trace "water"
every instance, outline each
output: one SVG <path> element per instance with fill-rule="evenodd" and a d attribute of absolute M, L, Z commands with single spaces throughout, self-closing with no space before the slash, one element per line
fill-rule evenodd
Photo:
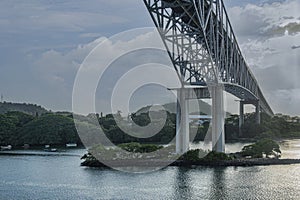
<path fill-rule="evenodd" d="M 299 184 L 300 186 L 300 165 L 273 166 L 243 167 L 211 168 L 203 167 L 188 168 L 170 167 L 154 172 L 145 174 L 133 174 L 104 169 L 99 169 L 80 167 L 80 156 L 86 150 L 70 150 L 70 155 L 58 156 L 0 156 L 0 200 L 13 199 L 214 199 L 299 199 L 300 195 Z M 282 143 L 283 155 L 290 158 L 295 157 L 300 158 L 300 140 L 293 140 Z M 232 144 L 227 146 L 227 150 L 235 149 L 243 145 L 239 144 Z"/>

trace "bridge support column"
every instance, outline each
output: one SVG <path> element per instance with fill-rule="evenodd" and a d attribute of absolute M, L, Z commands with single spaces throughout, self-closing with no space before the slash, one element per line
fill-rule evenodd
<path fill-rule="evenodd" d="M 256 122 L 257 124 L 261 124 L 261 120 L 260 109 L 260 104 L 258 100 L 255 106 L 256 106 Z"/>
<path fill-rule="evenodd" d="M 177 94 L 178 98 L 177 103 L 176 125 L 176 153 L 181 154 L 186 153 L 189 149 L 189 116 L 188 105 L 188 101 L 186 98 L 186 90 L 183 88 L 177 90 Z"/>
<path fill-rule="evenodd" d="M 223 86 L 220 84 L 211 87 L 212 105 L 212 150 L 218 152 L 225 152 L 225 141 L 224 122 L 225 118 L 224 105 Z"/>
<path fill-rule="evenodd" d="M 239 117 L 239 137 L 243 136 L 242 135 L 242 126 L 244 123 L 244 102 L 242 101 L 240 101 L 240 108 L 239 112 L 240 110 Z"/>

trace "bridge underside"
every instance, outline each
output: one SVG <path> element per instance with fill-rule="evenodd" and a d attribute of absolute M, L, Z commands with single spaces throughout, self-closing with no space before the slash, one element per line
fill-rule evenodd
<path fill-rule="evenodd" d="M 223 0 L 143 0 L 146 6 L 168 52 L 174 67 L 182 84 L 182 88 L 189 86 L 207 86 L 210 88 L 213 105 L 213 130 L 215 135 L 224 138 L 224 130 L 223 91 L 224 90 L 238 97 L 245 103 L 251 103 L 256 105 L 258 114 L 261 110 L 272 116 L 273 114 L 272 110 L 265 99 L 261 90 L 254 76 L 251 72 L 242 55 L 235 36 L 224 5 Z M 187 137 L 187 125 L 182 123 L 187 123 L 186 116 L 176 118 L 181 119 L 181 124 L 178 128 L 178 133 L 183 134 L 179 138 L 184 138 L 180 141 L 188 142 Z M 181 152 L 186 152 L 188 144 L 182 144 Z M 181 114 L 187 114 L 187 110 L 181 110 Z M 216 149 L 223 152 L 224 147 Z M 223 144 L 222 140 L 219 144 Z M 181 101 L 184 98 L 180 97 Z M 182 102 L 183 106 L 186 103 Z"/>
<path fill-rule="evenodd" d="M 260 125 L 260 113 L 261 107 L 257 98 L 249 91 L 245 90 L 237 85 L 227 84 L 219 84 L 208 87 L 203 86 L 199 87 L 193 87 L 183 88 L 177 89 L 178 102 L 177 106 L 176 135 L 176 149 L 177 153 L 183 153 L 187 151 L 189 147 L 189 112 L 190 114 L 188 103 L 189 100 L 198 99 L 212 99 L 212 114 L 212 150 L 219 152 L 225 152 L 225 140 L 224 123 L 225 119 L 224 100 L 224 91 L 225 91 L 234 95 L 240 99 L 240 112 L 239 127 L 240 129 L 239 136 L 242 137 L 242 133 L 241 128 L 244 122 L 244 104 L 253 104 L 256 108 L 256 123 Z"/>

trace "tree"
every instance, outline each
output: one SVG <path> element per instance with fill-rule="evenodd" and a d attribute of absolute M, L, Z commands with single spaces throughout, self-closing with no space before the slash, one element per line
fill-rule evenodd
<path fill-rule="evenodd" d="M 264 153 L 267 157 L 274 155 L 273 156 L 279 157 L 281 153 L 280 148 L 280 146 L 274 141 L 270 139 L 262 139 L 254 144 L 248 145 L 244 147 L 243 148 L 241 152 L 243 156 L 250 156 L 254 158 L 262 158 Z"/>

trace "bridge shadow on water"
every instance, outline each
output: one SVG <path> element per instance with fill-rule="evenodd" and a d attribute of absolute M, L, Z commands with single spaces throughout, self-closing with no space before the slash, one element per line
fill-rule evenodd
<path fill-rule="evenodd" d="M 192 185 L 192 179 L 190 171 L 190 170 L 191 169 L 178 167 L 178 168 L 174 169 L 176 170 L 175 174 L 176 172 L 173 188 L 174 186 L 174 199 L 190 199 L 193 197 L 192 192 L 193 192 Z"/>
<path fill-rule="evenodd" d="M 173 187 L 173 195 L 174 199 L 209 199 L 213 200 L 220 199 L 228 199 L 226 184 L 226 174 L 225 172 L 226 168 L 203 168 L 199 169 L 199 167 L 193 169 L 180 167 L 175 169 L 176 170 L 175 175 Z M 197 171 L 200 170 L 205 173 L 200 176 L 197 176 Z"/>
<path fill-rule="evenodd" d="M 211 179 L 209 189 L 209 194 L 208 192 L 209 198 L 209 199 L 213 200 L 218 199 L 226 199 L 227 195 L 227 191 L 225 183 L 226 183 L 225 174 L 225 168 L 214 168 L 212 171 Z"/>

